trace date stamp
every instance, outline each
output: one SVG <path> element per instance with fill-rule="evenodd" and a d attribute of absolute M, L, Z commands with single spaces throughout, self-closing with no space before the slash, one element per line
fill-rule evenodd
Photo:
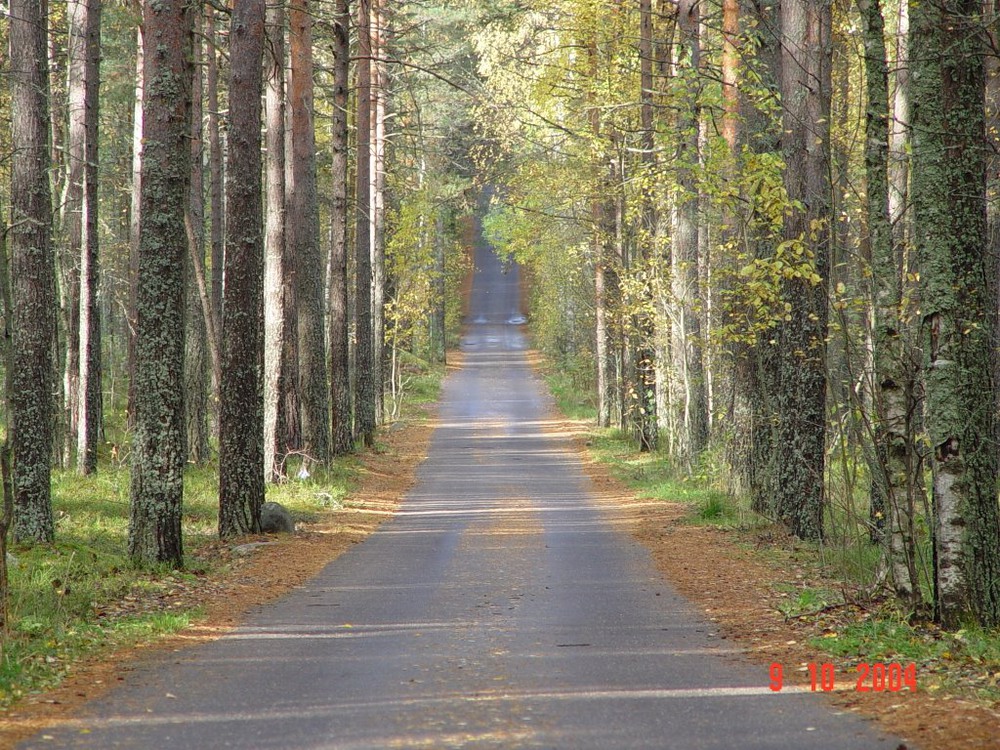
<path fill-rule="evenodd" d="M 854 692 L 899 692 L 903 690 L 917 691 L 916 665 L 912 663 L 908 664 L 875 662 L 877 663 L 858 663 L 851 674 L 839 675 L 833 663 L 810 663 L 806 665 L 809 678 L 809 686 L 812 691 L 830 692 L 836 690 L 838 678 L 854 682 Z M 779 692 L 784 688 L 784 666 L 779 662 L 775 662 L 770 665 L 770 691 Z"/>

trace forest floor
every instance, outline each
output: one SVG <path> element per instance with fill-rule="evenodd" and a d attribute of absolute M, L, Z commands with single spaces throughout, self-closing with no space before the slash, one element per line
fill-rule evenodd
<path fill-rule="evenodd" d="M 785 685 L 810 685 L 808 664 L 832 663 L 835 668 L 835 689 L 825 695 L 835 706 L 872 718 L 886 731 L 906 739 L 921 750 L 984 750 L 997 748 L 1000 735 L 1000 708 L 931 682 L 931 675 L 916 672 L 917 691 L 859 692 L 857 663 L 823 653 L 809 642 L 828 637 L 860 617 L 874 616 L 857 606 L 821 608 L 819 612 L 789 617 L 782 613 L 787 590 L 839 586 L 835 581 L 823 580 L 815 565 L 803 564 L 803 551 L 794 539 L 773 529 L 749 531 L 690 523 L 691 505 L 638 500 L 609 470 L 607 465 L 590 459 L 586 465 L 601 500 L 617 511 L 627 506 L 631 534 L 650 551 L 660 572 L 712 622 L 719 625 L 720 634 L 761 666 L 761 684 L 769 684 L 770 665 L 782 664 Z M 579 449 L 587 455 L 585 431 L 576 438 Z"/>
<path fill-rule="evenodd" d="M 923 750 L 995 748 L 1000 732 L 1000 717 L 995 708 L 948 692 L 928 689 L 922 674 L 917 675 L 918 692 L 856 692 L 854 666 L 819 652 L 809 641 L 838 629 L 838 618 L 856 618 L 859 613 L 846 606 L 808 616 L 789 617 L 781 613 L 782 593 L 789 586 L 819 585 L 816 569 L 801 564 L 794 541 L 767 530 L 750 532 L 688 523 L 691 505 L 636 500 L 633 493 L 588 451 L 588 424 L 558 419 L 555 429 L 572 434 L 600 498 L 621 519 L 623 508 L 631 534 L 650 551 L 663 575 L 719 628 L 722 635 L 760 664 L 762 684 L 768 684 L 770 664 L 781 663 L 787 684 L 808 684 L 807 663 L 836 663 L 837 690 L 826 695 L 837 707 L 875 718 L 886 731 L 899 735 Z M 199 609 L 204 615 L 188 629 L 152 644 L 97 656 L 76 665 L 58 689 L 24 699 L 0 721 L 0 748 L 12 747 L 16 742 L 76 714 L 82 705 L 111 689 L 140 662 L 162 658 L 191 644 L 218 637 L 237 625 L 248 612 L 294 588 L 377 528 L 393 511 L 413 482 L 414 472 L 426 454 L 434 424 L 428 418 L 383 432 L 380 451 L 363 456 L 364 468 L 354 496 L 364 499 L 368 512 L 336 511 L 288 536 L 257 539 L 267 542 L 245 557 L 233 555 L 233 545 L 214 545 L 206 554 L 230 559 L 230 565 L 212 565 L 218 572 L 176 587 L 167 599 L 161 594 L 128 606 L 154 609 L 169 606 Z M 779 554 L 761 554 L 764 547 Z"/>

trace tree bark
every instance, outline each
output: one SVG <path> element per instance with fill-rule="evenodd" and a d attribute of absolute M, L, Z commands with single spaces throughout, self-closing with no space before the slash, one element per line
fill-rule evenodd
<path fill-rule="evenodd" d="M 208 331 L 215 331 L 209 319 L 212 310 L 203 305 L 201 290 L 205 276 L 204 224 L 203 115 L 202 15 L 198 12 L 195 17 L 195 38 L 193 50 L 193 69 L 191 119 L 191 176 L 189 206 L 185 224 L 191 226 L 188 235 L 186 311 L 186 339 L 185 370 L 187 451 L 189 460 L 199 466 L 210 459 L 208 417 L 209 391 L 209 348 Z"/>
<path fill-rule="evenodd" d="M 10 402 L 15 506 L 14 537 L 19 542 L 50 542 L 54 535 L 51 499 L 53 350 L 55 298 L 55 263 L 52 242 L 52 206 L 48 170 L 50 165 L 48 77 L 46 46 L 47 24 L 47 3 L 28 0 L 11 0 L 9 28 L 11 57 L 10 76 L 13 157 L 11 163 L 11 264 L 13 329 Z"/>
<path fill-rule="evenodd" d="M 696 4 L 681 10 L 678 22 L 680 37 L 677 55 L 683 55 L 686 47 L 686 66 L 681 59 L 677 61 L 677 75 L 686 79 L 686 102 L 677 124 L 678 142 L 675 158 L 678 172 L 678 187 L 671 205 L 673 246 L 671 255 L 672 321 L 671 346 L 675 384 L 672 389 L 673 407 L 677 412 L 674 451 L 676 459 L 690 471 L 696 457 L 706 445 L 708 430 L 707 403 L 701 353 L 701 324 L 697 309 L 699 298 L 699 198 L 695 175 L 699 160 L 698 97 L 696 78 L 700 67 L 699 16 Z"/>
<path fill-rule="evenodd" d="M 371 161 L 372 139 L 371 104 L 371 69 L 372 47 L 370 23 L 371 0 L 357 0 L 358 39 L 357 88 L 356 228 L 356 306 L 356 415 L 355 429 L 366 445 L 373 445 L 377 417 L 376 408 L 376 374 L 373 319 L 373 283 L 371 227 Z"/>
<path fill-rule="evenodd" d="M 142 158 L 143 150 L 143 121 L 144 99 L 143 86 L 145 46 L 143 28 L 140 22 L 137 32 L 136 55 L 136 78 L 133 108 L 132 167 L 129 221 L 129 293 L 128 316 L 128 377 L 129 383 L 127 417 L 129 430 L 134 430 L 135 425 L 137 308 L 141 201 Z"/>
<path fill-rule="evenodd" d="M 946 625 L 954 626 L 971 616 L 986 628 L 1000 624 L 1000 511 L 997 504 L 997 394 L 993 380 L 997 308 L 995 263 L 986 255 L 986 172 L 983 56 L 986 50 L 980 2 L 963 0 L 955 3 L 915 3 L 910 6 L 912 48 L 922 51 L 912 59 L 913 81 L 912 113 L 913 163 L 912 192 L 920 273 L 921 322 L 926 396 L 926 428 L 931 444 L 936 557 L 937 614 Z"/>
<path fill-rule="evenodd" d="M 210 213 L 209 236 L 209 252 L 211 269 L 210 306 L 214 320 L 220 321 L 222 312 L 225 216 L 224 195 L 225 170 L 220 122 L 220 104 L 218 87 L 219 71 L 218 56 L 216 50 L 215 10 L 210 4 L 206 8 L 205 25 L 207 42 L 206 75 L 207 122 L 209 151 L 209 205 Z M 221 373 L 213 370 L 212 386 L 214 394 L 218 396 L 221 385 Z M 215 326 L 213 349 L 217 352 L 221 349 L 221 326 Z"/>
<path fill-rule="evenodd" d="M 98 237 L 98 128 L 101 1 L 97 0 L 80 0 L 70 4 L 68 11 L 70 22 L 69 64 L 70 74 L 70 115 L 66 204 L 67 234 L 71 252 L 79 257 L 79 272 L 77 276 L 77 336 L 71 337 L 67 331 L 67 346 L 77 345 L 76 357 L 67 356 L 67 376 L 72 365 L 76 367 L 75 377 L 66 377 L 67 405 L 77 409 L 66 439 L 76 438 L 77 470 L 84 475 L 97 470 L 97 450 L 102 412 L 101 395 L 101 334 L 98 301 L 99 270 Z M 67 448 L 66 461 L 71 452 Z"/>
<path fill-rule="evenodd" d="M 373 289 L 372 296 L 373 359 L 375 370 L 376 420 L 381 423 L 385 418 L 384 396 L 385 388 L 385 351 L 386 325 L 384 311 L 386 296 L 385 240 L 386 164 L 386 124 L 389 90 L 388 67 L 384 59 L 388 38 L 388 19 L 383 0 L 371 0 L 372 64 L 371 68 L 372 88 L 371 104 L 372 109 L 371 229 Z"/>
<path fill-rule="evenodd" d="M 265 0 L 237 0 L 233 9 L 230 37 L 229 135 L 230 163 L 227 175 L 227 225 L 229 229 L 226 246 L 223 318 L 223 359 L 220 422 L 220 482 L 219 535 L 221 539 L 260 531 L 260 511 L 264 501 L 263 448 L 263 286 L 264 264 L 262 220 L 261 105 L 265 10 Z"/>
<path fill-rule="evenodd" d="M 63 418 L 60 424 L 62 445 L 58 446 L 60 465 L 70 466 L 77 443 L 77 433 L 80 363 L 80 292 L 85 220 L 83 210 L 87 136 L 87 26 L 90 9 L 87 0 L 70 0 L 66 7 L 68 30 L 66 51 L 67 59 L 67 126 L 64 156 L 65 174 L 61 205 L 61 231 L 63 242 L 57 250 L 59 270 L 58 288 L 60 292 L 62 348 L 62 392 Z"/>
<path fill-rule="evenodd" d="M 779 322 L 776 337 L 777 372 L 781 386 L 777 391 L 775 506 L 777 516 L 799 538 L 814 540 L 823 539 L 825 442 L 826 426 L 826 344 L 828 313 L 827 287 L 831 238 L 830 127 L 831 76 L 831 11 L 829 0 L 795 0 L 781 3 L 782 55 L 781 88 L 782 118 L 782 150 L 785 163 L 784 182 L 788 200 L 802 205 L 785 218 L 784 237 L 790 248 L 801 247 L 800 259 L 810 271 L 783 283 L 784 301 L 792 306 L 787 319 Z"/>
<path fill-rule="evenodd" d="M 12 475 L 12 458 L 11 435 L 9 429 L 0 447 L 0 639 L 4 639 L 9 629 L 9 580 L 7 560 L 7 552 L 9 533 L 14 521 L 14 493 Z M 5 222 L 0 237 L 0 314 L 2 314 L 3 326 L 0 330 L 0 359 L 4 373 L 0 397 L 5 413 L 10 414 L 12 387 L 12 324 L 13 308 L 11 294 L 10 268 L 8 263 L 7 228 Z"/>
<path fill-rule="evenodd" d="M 291 182 L 286 187 L 291 197 L 289 204 L 289 226 L 294 227 L 292 251 L 297 259 L 299 381 L 300 385 L 303 451 L 312 460 L 325 464 L 330 458 L 330 409 L 326 367 L 326 346 L 323 268 L 319 243 L 319 228 L 313 100 L 312 17 L 308 0 L 294 0 L 289 7 L 289 53 L 291 69 L 289 95 L 292 142 Z"/>
<path fill-rule="evenodd" d="M 910 423 L 914 383 L 908 368 L 909 355 L 902 317 L 902 285 L 890 220 L 889 157 L 889 78 L 881 0 L 859 0 L 864 28 L 867 95 L 865 161 L 868 239 L 872 264 L 870 297 L 873 315 L 873 352 L 875 395 L 875 460 L 873 467 L 873 494 L 881 503 L 881 518 L 873 518 L 873 523 L 888 526 L 886 551 L 897 596 L 911 606 L 919 603 L 919 582 L 917 578 L 913 496 L 908 489 L 916 448 Z"/>
<path fill-rule="evenodd" d="M 640 199 L 641 223 L 638 244 L 638 260 L 645 278 L 642 295 L 642 308 L 634 317 L 633 323 L 637 332 L 635 389 L 638 396 L 635 420 L 640 451 L 651 451 L 656 449 L 658 442 L 656 355 L 654 347 L 656 338 L 654 317 L 652 312 L 653 298 L 652 288 L 653 270 L 652 264 L 656 256 L 656 247 L 658 220 L 652 186 L 653 175 L 656 169 L 655 133 L 654 124 L 653 31 L 652 0 L 640 0 L 640 30 L 638 50 L 640 66 L 640 111 L 642 180 L 648 185 L 642 191 Z"/>
<path fill-rule="evenodd" d="M 284 475 L 284 442 L 280 427 L 284 422 L 281 412 L 285 403 L 281 397 L 285 389 L 282 378 L 285 331 L 285 219 L 285 93 L 284 80 L 285 58 L 285 10 L 280 2 L 267 8 L 267 31 L 269 38 L 267 58 L 266 99 L 267 130 L 266 135 L 266 171 L 267 185 L 264 278 L 264 326 L 265 330 L 264 359 L 264 475 L 267 482 L 278 482 Z"/>
<path fill-rule="evenodd" d="M 350 350 L 348 320 L 347 226 L 348 216 L 347 188 L 348 172 L 348 119 L 347 115 L 350 54 L 349 39 L 350 13 L 348 0 L 336 0 L 333 31 L 334 49 L 334 84 L 331 135 L 332 186 L 331 191 L 331 243 L 329 265 L 330 355 L 330 399 L 332 410 L 332 450 L 335 455 L 345 455 L 353 450 L 352 415 L 352 395 L 350 385 Z"/>
<path fill-rule="evenodd" d="M 734 479 L 735 490 L 749 495 L 752 510 L 763 515 L 773 516 L 774 448 L 775 411 L 773 402 L 776 379 L 774 373 L 775 355 L 770 332 L 751 332 L 748 340 L 731 343 L 733 387 L 730 411 L 732 436 L 727 452 Z M 740 116 L 735 134 L 740 169 L 759 168 L 761 157 L 773 154 L 780 149 L 780 128 L 770 113 L 777 102 L 781 65 L 781 49 L 777 1 L 746 3 L 740 5 L 744 22 L 740 31 L 741 47 L 757 50 L 751 72 L 743 78 L 747 85 L 737 89 Z M 743 194 L 741 203 L 747 207 L 738 220 L 747 233 L 748 255 L 755 260 L 766 258 L 774 244 L 760 226 L 768 221 L 760 218 L 761 209 L 750 195 Z M 760 82 L 755 88 L 750 82 L 755 78 Z"/>
<path fill-rule="evenodd" d="M 184 424 L 184 263 L 187 247 L 185 223 L 190 174 L 190 103 L 193 9 L 182 0 L 160 0 L 144 3 L 143 21 L 145 45 L 142 170 L 139 249 L 135 391 L 136 425 L 133 439 L 128 552 L 133 561 L 140 565 L 168 564 L 180 567 L 183 558 L 181 519 L 186 440 Z"/>

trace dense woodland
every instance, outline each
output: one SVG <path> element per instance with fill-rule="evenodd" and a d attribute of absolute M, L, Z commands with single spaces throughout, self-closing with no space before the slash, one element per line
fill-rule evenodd
<path fill-rule="evenodd" d="M 930 613 L 946 624 L 1000 625 L 1000 535 L 996 377 L 999 215 L 995 203 L 999 52 L 994 5 L 937 2 L 573 0 L 478 2 L 343 0 L 118 3 L 11 0 L 0 29 L 7 39 L 2 85 L 4 231 L 0 270 L 6 385 L 3 526 L 20 546 L 53 541 L 52 471 L 99 472 L 126 462 L 130 472 L 128 554 L 137 565 L 183 564 L 182 516 L 185 467 L 218 461 L 220 537 L 257 532 L 266 486 L 369 444 L 405 394 L 408 368 L 443 359 L 462 315 L 459 295 L 472 213 L 482 210 L 489 239 L 528 271 L 534 342 L 575 386 L 591 394 L 600 426 L 619 429 L 681 473 L 724 485 L 758 514 L 808 542 L 861 549 L 871 592 L 892 591 L 907 612 Z"/>

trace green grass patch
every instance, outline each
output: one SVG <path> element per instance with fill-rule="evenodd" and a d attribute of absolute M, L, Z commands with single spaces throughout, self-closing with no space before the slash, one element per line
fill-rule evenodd
<path fill-rule="evenodd" d="M 550 369 L 545 374 L 545 380 L 556 402 L 559 409 L 567 418 L 575 420 L 596 420 L 597 410 L 592 394 L 592 388 L 588 386 L 581 386 L 580 376 L 571 369 Z"/>
<path fill-rule="evenodd" d="M 176 610 L 153 605 L 168 601 L 176 589 L 195 588 L 199 578 L 225 564 L 218 556 L 198 554 L 217 541 L 218 507 L 218 464 L 187 467 L 182 521 L 186 567 L 182 570 L 138 570 L 131 565 L 126 553 L 129 510 L 128 456 L 119 452 L 115 461 L 103 460 L 98 474 L 84 478 L 71 471 L 54 471 L 52 485 L 57 540 L 53 545 L 12 546 L 9 601 L 11 621 L 9 636 L 0 643 L 0 711 L 23 696 L 55 687 L 73 663 L 83 657 L 149 641 L 182 629 L 200 616 L 198 609 Z M 267 486 L 266 499 L 282 503 L 298 522 L 316 522 L 326 513 L 345 507 L 360 475 L 361 463 L 357 457 L 340 458 L 329 467 L 308 466 L 309 476 L 300 476 L 301 460 L 293 455 L 284 469 L 289 481 Z M 444 367 L 421 367 L 411 364 L 402 405 L 402 420 L 417 418 L 423 406 L 438 397 Z"/>
<path fill-rule="evenodd" d="M 70 471 L 53 474 L 53 510 L 56 517 L 56 544 L 31 547 L 14 546 L 10 578 L 11 632 L 0 653 L 0 708 L 29 693 L 45 690 L 57 684 L 72 662 L 87 654 L 144 642 L 181 630 L 199 615 L 197 611 L 130 611 L 129 603 L 166 593 L 179 582 L 193 583 L 196 573 L 212 572 L 198 552 L 217 539 L 218 468 L 215 464 L 187 469 L 182 523 L 187 567 L 181 571 L 166 570 L 142 571 L 133 568 L 126 555 L 129 471 L 102 467 L 97 475 L 83 478 Z M 267 486 L 267 498 L 284 504 L 297 521 L 316 521 L 326 512 L 342 507 L 354 484 L 360 462 L 349 456 L 330 467 L 315 468 L 309 477 Z M 291 466 L 293 478 L 299 466 Z"/>
<path fill-rule="evenodd" d="M 971 627 L 952 632 L 943 631 L 933 625 L 921 624 L 912 625 L 906 621 L 883 613 L 842 627 L 820 638 L 811 639 L 811 645 L 843 660 L 848 664 L 899 663 L 904 666 L 915 664 L 918 689 L 932 692 L 939 691 L 971 696 L 990 702 L 1000 701 L 1000 639 L 995 632 Z"/>

